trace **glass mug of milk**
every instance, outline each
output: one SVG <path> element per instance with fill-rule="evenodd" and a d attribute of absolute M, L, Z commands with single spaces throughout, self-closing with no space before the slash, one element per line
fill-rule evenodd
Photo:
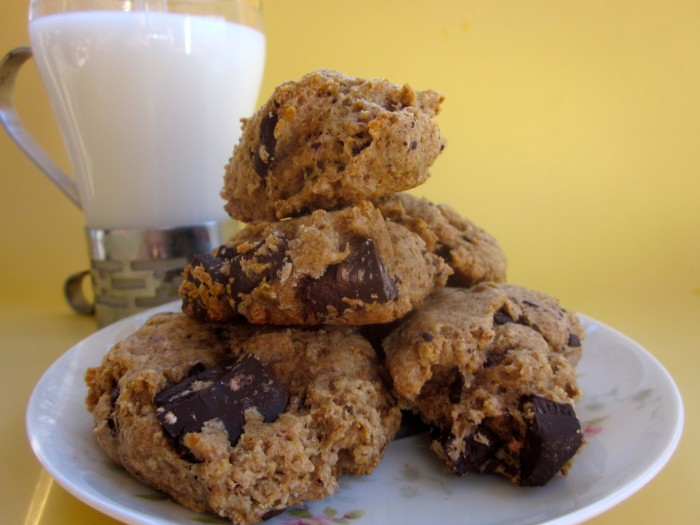
<path fill-rule="evenodd" d="M 210 251 L 236 229 L 225 213 L 220 195 L 224 167 L 240 134 L 240 119 L 251 114 L 257 101 L 265 61 L 265 40 L 259 1 L 231 0 L 31 0 L 29 15 L 30 48 L 13 49 L 3 60 L 0 73 L 0 115 L 5 128 L 21 148 L 84 212 L 92 270 L 71 276 L 66 282 L 66 295 L 74 309 L 90 312 L 94 305 L 82 295 L 82 277 L 91 274 L 98 325 L 102 326 L 134 312 L 175 299 L 182 271 L 191 253 Z M 66 146 L 75 178 L 62 173 L 28 136 L 12 106 L 12 92 L 18 68 L 33 55 Z"/>

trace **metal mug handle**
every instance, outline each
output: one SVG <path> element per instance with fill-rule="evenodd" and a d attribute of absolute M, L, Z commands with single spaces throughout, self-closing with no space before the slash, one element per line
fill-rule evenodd
<path fill-rule="evenodd" d="M 76 182 L 57 167 L 45 152 L 32 138 L 22 124 L 13 105 L 13 97 L 15 81 L 20 68 L 32 55 L 31 49 L 25 45 L 11 50 L 0 62 L 0 121 L 8 134 L 17 145 L 52 182 L 77 206 L 81 208 L 80 199 Z M 88 270 L 68 277 L 64 284 L 64 294 L 68 303 L 75 312 L 82 314 L 92 314 L 95 310 L 94 304 L 90 303 L 82 292 L 81 282 L 90 274 Z"/>
<path fill-rule="evenodd" d="M 84 315 L 90 315 L 95 313 L 96 309 L 95 304 L 86 297 L 83 291 L 83 283 L 86 279 L 90 281 L 91 275 L 91 270 L 85 270 L 69 276 L 64 283 L 64 296 L 67 302 L 75 312 Z"/>
<path fill-rule="evenodd" d="M 57 167 L 44 151 L 32 138 L 22 124 L 14 108 L 13 101 L 13 94 L 16 77 L 20 68 L 32 55 L 31 49 L 27 46 L 23 46 L 14 49 L 7 54 L 0 63 L 0 121 L 7 132 L 19 147 L 77 207 L 81 207 L 80 199 L 76 182 Z"/>

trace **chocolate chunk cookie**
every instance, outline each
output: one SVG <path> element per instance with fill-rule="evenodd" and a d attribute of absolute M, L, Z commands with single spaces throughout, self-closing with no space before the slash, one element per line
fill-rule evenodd
<path fill-rule="evenodd" d="M 107 454 L 142 482 L 164 492 L 189 509 L 213 512 L 240 525 L 256 523 L 288 507 L 333 494 L 342 474 L 364 475 L 372 472 L 398 429 L 401 413 L 383 381 L 384 370 L 370 344 L 351 328 L 305 329 L 276 329 L 239 323 L 214 324 L 198 322 L 182 314 L 158 314 L 108 352 L 100 366 L 87 370 L 86 381 L 89 389 L 86 404 L 93 417 L 95 437 Z"/>
<path fill-rule="evenodd" d="M 558 472 L 567 472 L 573 456 L 582 444 L 582 432 L 573 406 L 580 397 L 574 366 L 581 353 L 582 327 L 574 314 L 560 306 L 556 300 L 543 294 L 510 284 L 481 283 L 471 288 L 446 288 L 429 297 L 417 312 L 396 328 L 383 342 L 388 368 L 397 394 L 403 407 L 417 412 L 433 429 L 432 448 L 451 470 L 460 475 L 468 473 L 498 473 L 521 485 L 544 485 Z"/>
<path fill-rule="evenodd" d="M 404 192 L 379 199 L 374 203 L 387 219 L 398 223 L 419 234 L 425 242 L 429 250 L 443 258 L 453 268 L 454 273 L 448 280 L 448 286 L 468 287 L 480 282 L 502 282 L 506 280 L 506 255 L 493 236 L 467 219 L 461 216 L 450 206 L 443 204 L 435 204 L 426 199 L 416 197 Z"/>
<path fill-rule="evenodd" d="M 415 91 L 407 85 L 399 86 L 384 80 L 359 79 L 328 70 L 320 70 L 277 87 L 270 98 L 251 118 L 243 120 L 242 135 L 226 168 L 222 196 L 226 202 L 225 208 L 232 217 L 242 221 L 279 219 L 306 214 L 317 209 L 335 209 L 414 187 L 428 179 L 429 168 L 445 145 L 433 117 L 438 114 L 443 97 L 434 91 Z"/>
<path fill-rule="evenodd" d="M 236 234 L 229 243 L 208 254 L 196 256 L 186 268 L 180 291 L 183 301 L 183 311 L 197 319 L 221 321 L 241 316 L 256 324 L 314 325 L 319 323 L 358 325 L 390 322 L 401 317 L 419 305 L 426 296 L 444 285 L 451 271 L 441 258 L 427 250 L 423 239 L 400 224 L 384 220 L 379 210 L 365 200 L 355 206 L 331 212 L 318 210 L 307 216 L 272 223 L 261 221 L 250 223 Z"/>

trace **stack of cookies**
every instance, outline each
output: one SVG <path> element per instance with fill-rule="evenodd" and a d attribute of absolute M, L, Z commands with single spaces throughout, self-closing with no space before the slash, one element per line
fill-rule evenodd
<path fill-rule="evenodd" d="M 255 523 L 289 507 L 332 494 L 340 474 L 370 474 L 399 430 L 402 414 L 416 413 L 432 431 L 432 450 L 456 474 L 498 473 L 521 485 L 545 485 L 557 472 L 566 472 L 583 439 L 573 405 L 580 396 L 574 368 L 581 354 L 582 328 L 575 314 L 544 294 L 506 283 L 506 258 L 495 238 L 450 208 L 402 192 L 426 182 L 430 167 L 445 146 L 435 119 L 443 99 L 438 93 L 321 70 L 280 86 L 254 116 L 243 121 L 243 134 L 226 169 L 222 193 L 229 215 L 247 224 L 228 242 L 210 254 L 196 254 L 186 268 L 181 289 L 183 314 L 159 314 L 109 351 L 101 366 L 88 370 L 88 409 L 93 413 L 96 438 L 109 455 L 140 480 L 168 494 L 190 509 L 211 511 L 242 525 Z"/>

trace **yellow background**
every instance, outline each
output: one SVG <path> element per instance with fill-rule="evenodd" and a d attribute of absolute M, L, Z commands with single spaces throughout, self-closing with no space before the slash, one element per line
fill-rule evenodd
<path fill-rule="evenodd" d="M 323 66 L 358 76 L 380 77 L 442 92 L 447 97 L 438 120 L 449 145 L 432 169 L 432 178 L 414 192 L 451 205 L 496 236 L 509 256 L 509 280 L 558 296 L 567 305 L 619 329 L 649 349 L 673 375 L 684 397 L 687 420 L 678 452 L 659 476 L 633 497 L 592 521 L 596 524 L 700 523 L 697 444 L 700 440 L 699 401 L 700 226 L 700 2 L 692 0 L 492 1 L 268 0 L 265 5 L 268 52 L 261 102 L 277 84 Z M 74 316 L 63 302 L 61 287 L 66 274 L 88 267 L 80 214 L 0 131 L 0 274 L 2 357 L 2 481 L 0 520 L 4 523 L 113 523 L 74 499 L 41 473 L 24 437 L 23 420 L 27 397 L 43 369 L 67 348 L 94 330 L 93 320 Z M 58 163 L 67 168 L 66 156 L 33 64 L 20 75 L 16 100 L 27 126 Z M 27 42 L 26 0 L 3 0 L 0 21 L 0 52 Z"/>

